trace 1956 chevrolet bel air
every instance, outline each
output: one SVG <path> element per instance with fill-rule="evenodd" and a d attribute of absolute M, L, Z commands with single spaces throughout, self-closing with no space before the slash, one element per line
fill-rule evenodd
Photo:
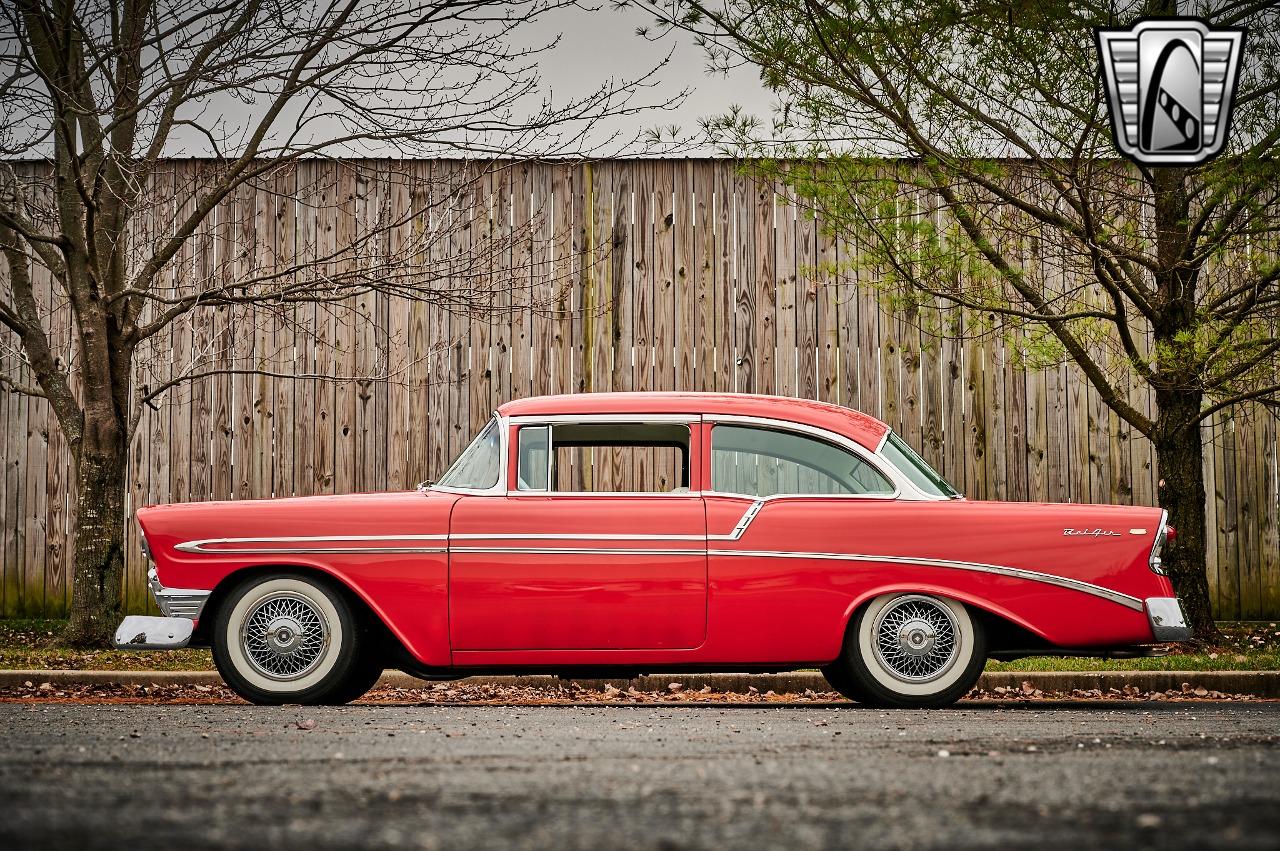
<path fill-rule="evenodd" d="M 624 393 L 531 398 L 504 404 L 440 480 L 410 492 L 154 506 L 136 512 L 152 567 L 150 587 L 165 618 L 127 617 L 116 634 L 119 647 L 143 648 L 211 645 L 218 669 L 235 692 L 256 703 L 336 703 L 356 699 L 390 666 L 429 679 L 513 671 L 627 676 L 653 671 L 774 671 L 819 666 L 834 689 L 856 701 L 882 706 L 941 706 L 959 699 L 974 685 L 987 658 L 1050 654 L 1142 653 L 1142 645 L 1191 637 L 1158 555 L 1171 530 L 1158 508 L 1069 504 L 1024 504 L 965 500 L 882 421 L 833 404 L 734 394 Z"/>

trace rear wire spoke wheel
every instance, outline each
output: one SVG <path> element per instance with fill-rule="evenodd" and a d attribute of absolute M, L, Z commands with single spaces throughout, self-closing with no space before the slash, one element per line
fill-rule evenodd
<path fill-rule="evenodd" d="M 876 597 L 856 614 L 847 633 L 842 655 L 824 670 L 834 688 L 854 700 L 874 706 L 933 707 L 949 705 L 964 696 L 976 683 L 986 661 L 986 645 L 981 623 L 962 603 L 929 594 L 901 593 Z"/>
<path fill-rule="evenodd" d="M 872 644 L 876 660 L 884 670 L 900 681 L 910 683 L 928 683 L 944 676 L 958 658 L 961 645 L 955 618 L 948 605 L 921 594 L 895 599 L 881 609 L 872 626 Z"/>
<path fill-rule="evenodd" d="M 357 616 L 342 595 L 322 580 L 299 574 L 277 574 L 250 578 L 232 590 L 216 611 L 212 653 L 219 672 L 235 692 L 245 699 L 258 704 L 304 703 L 309 704 L 344 702 L 358 696 L 353 688 L 369 667 L 366 657 L 372 650 L 357 622 Z"/>

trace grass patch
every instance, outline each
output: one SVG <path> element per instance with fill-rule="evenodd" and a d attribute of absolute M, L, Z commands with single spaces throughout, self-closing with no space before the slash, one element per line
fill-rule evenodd
<path fill-rule="evenodd" d="M 1165 670 L 1280 670 L 1280 627 L 1277 623 L 1255 622 L 1235 623 L 1218 623 L 1225 640 L 1218 646 L 1189 652 L 1181 651 L 1181 645 L 1169 645 L 1169 656 L 1113 660 L 1076 657 L 1033 657 L 1006 662 L 989 661 L 985 670 L 992 672 L 1105 671 L 1148 670 L 1158 671 Z"/>
<path fill-rule="evenodd" d="M 0 670 L 34 669 L 131 670 L 213 670 L 211 653 L 205 649 L 188 649 L 168 651 L 78 650 L 60 646 L 59 637 L 66 624 L 65 620 L 43 619 L 0 619 Z M 1173 652 L 1163 657 L 1113 660 L 1072 657 L 1035 657 L 1006 662 L 989 661 L 985 670 L 995 672 L 1100 671 L 1145 670 L 1280 670 L 1280 624 L 1256 623 L 1220 623 L 1225 639 L 1221 646 L 1192 653 L 1177 652 L 1179 645 L 1169 645 Z"/>
<path fill-rule="evenodd" d="M 82 650 L 60 646 L 59 637 L 66 625 L 66 620 L 50 619 L 0 619 L 0 670 L 46 669 L 113 670 L 210 670 L 214 668 L 211 653 L 206 649 L 187 649 L 164 651 Z"/>
<path fill-rule="evenodd" d="M 1280 670 L 1280 653 L 1273 651 L 1268 653 L 1223 654 L 1172 654 L 1162 657 L 1112 660 L 1080 657 L 1033 657 L 1005 662 L 990 660 L 985 667 L 987 672 L 1120 671 L 1175 671 Z"/>

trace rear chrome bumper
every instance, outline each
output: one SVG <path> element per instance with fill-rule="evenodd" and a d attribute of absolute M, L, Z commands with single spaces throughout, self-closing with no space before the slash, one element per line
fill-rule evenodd
<path fill-rule="evenodd" d="M 1178 597 L 1156 597 L 1145 599 L 1145 607 L 1155 640 L 1163 642 L 1174 642 L 1187 641 L 1192 638 L 1192 630 L 1188 627 Z"/>
<path fill-rule="evenodd" d="M 126 616 L 115 632 L 114 643 L 117 648 L 138 650 L 151 649 L 175 649 L 186 647 L 191 638 L 194 626 L 194 620 L 182 617 Z"/>
<path fill-rule="evenodd" d="M 156 570 L 153 566 L 148 572 L 148 583 L 152 594 L 162 613 L 167 617 L 189 619 L 193 621 L 198 619 L 211 592 L 207 590 L 167 588 L 160 583 Z"/>

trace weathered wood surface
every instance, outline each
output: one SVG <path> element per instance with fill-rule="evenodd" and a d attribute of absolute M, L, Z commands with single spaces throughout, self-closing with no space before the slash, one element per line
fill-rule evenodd
<path fill-rule="evenodd" d="M 413 249 L 424 266 L 531 227 L 531 236 L 467 273 L 505 290 L 494 313 L 468 315 L 375 293 L 334 304 L 204 310 L 161 335 L 139 380 L 150 383 L 189 366 L 253 368 L 273 373 L 360 377 L 349 381 L 294 380 L 264 375 L 213 375 L 176 388 L 144 411 L 131 453 L 130 503 L 172 502 L 408 488 L 439 475 L 495 406 L 508 399 L 548 392 L 681 389 L 775 393 L 834 401 L 884 418 L 968 494 L 981 499 L 1153 503 L 1159 481 L 1151 446 L 1109 412 L 1078 371 L 1067 366 L 1027 373 L 1016 365 L 1017 340 L 934 337 L 883 311 L 854 246 L 831 239 L 809 213 L 788 204 L 782 192 L 718 160 L 535 164 L 504 167 L 455 161 L 303 163 L 258 190 L 235 193 L 198 231 L 165 274 L 179 291 L 208 276 L 272 272 L 300 259 L 322 257 L 413 210 L 436 204 L 430 214 L 408 217 L 336 265 Z M 69 603 L 69 560 L 75 509 L 71 461 L 52 414 L 41 400 L 6 393 L 0 399 L 0 554 L 3 558 L 0 611 L 8 615 L 60 615 Z M 1209 510 L 1209 578 L 1222 618 L 1280 617 L 1276 420 L 1258 411 L 1242 410 L 1203 426 Z M 154 216 L 134 222 L 137 240 L 161 238 L 191 199 L 174 195 L 209 164 L 177 161 L 156 181 Z M 590 474 L 578 461 L 561 475 L 594 488 L 663 486 L 675 474 L 668 458 L 643 456 L 632 470 L 607 462 Z M 56 350 L 72 358 L 72 316 L 45 273 L 35 283 Z M 125 598 L 133 610 L 148 606 L 142 560 L 132 523 Z M 28 382 L 15 339 L 4 333 L 0 370 Z M 1150 411 L 1146 389 L 1130 385 L 1128 397 Z M 422 247 L 432 228 L 447 235 Z M 439 207 L 442 192 L 461 199 Z"/>

